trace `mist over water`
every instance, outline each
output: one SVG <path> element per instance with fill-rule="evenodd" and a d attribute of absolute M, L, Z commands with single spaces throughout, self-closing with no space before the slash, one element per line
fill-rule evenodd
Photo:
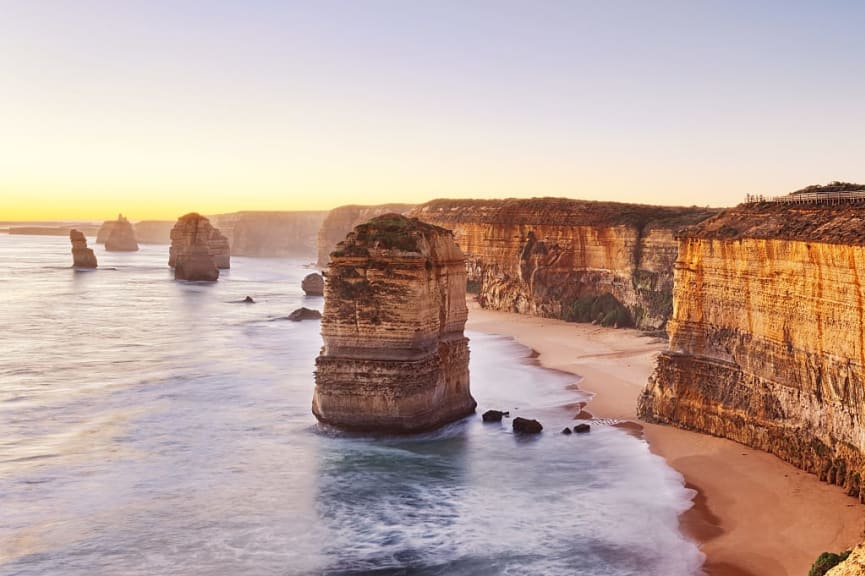
<path fill-rule="evenodd" d="M 679 534 L 677 515 L 691 504 L 680 478 L 639 440 L 613 427 L 595 426 L 589 435 L 562 436 L 558 431 L 575 422 L 562 405 L 580 400 L 579 393 L 565 388 L 574 377 L 540 369 L 527 360 L 529 351 L 505 338 L 470 332 L 472 387 L 480 412 L 492 407 L 543 421 L 542 436 L 525 440 L 510 433 L 509 422 L 484 425 L 478 415 L 429 434 L 407 437 L 348 436 L 319 426 L 310 412 L 315 357 L 321 344 L 318 321 L 295 323 L 280 319 L 302 305 L 322 309 L 322 298 L 306 298 L 299 282 L 310 270 L 297 260 L 235 258 L 216 284 L 177 283 L 167 265 L 167 247 L 143 245 L 138 253 L 108 253 L 96 245 L 99 270 L 73 271 L 67 237 L 0 236 L 0 491 L 0 574 L 5 575 L 315 575 L 480 575 L 519 574 L 624 576 L 654 574 L 672 576 L 699 574 L 702 558 L 695 545 Z M 239 303 L 248 294 L 256 304 Z"/>

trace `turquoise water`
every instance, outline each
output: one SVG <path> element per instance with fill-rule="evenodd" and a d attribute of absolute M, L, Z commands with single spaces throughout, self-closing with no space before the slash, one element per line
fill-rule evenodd
<path fill-rule="evenodd" d="M 506 424 L 484 425 L 477 415 L 427 435 L 393 438 L 346 436 L 319 426 L 310 412 L 314 361 L 321 344 L 318 322 L 293 323 L 280 319 L 302 305 L 321 309 L 322 299 L 303 296 L 299 280 L 310 271 L 300 260 L 232 258 L 232 269 L 211 285 L 175 282 L 167 265 L 167 246 L 145 246 L 138 253 L 107 253 L 97 246 L 98 271 L 72 271 L 68 238 L 0 235 L 0 574 L 6 575 L 314 575 L 448 575 L 521 574 L 625 576 L 699 574 L 702 558 L 696 546 L 679 534 L 677 515 L 691 504 L 681 478 L 639 440 L 614 427 L 595 426 L 589 435 L 562 436 L 558 430 L 574 421 L 563 405 L 580 400 L 579 393 L 566 388 L 574 378 L 538 368 L 528 358 L 528 350 L 505 338 L 470 332 L 472 389 L 480 411 L 495 407 L 543 421 L 545 433 L 529 440 L 512 435 Z M 256 304 L 238 303 L 249 294 Z"/>

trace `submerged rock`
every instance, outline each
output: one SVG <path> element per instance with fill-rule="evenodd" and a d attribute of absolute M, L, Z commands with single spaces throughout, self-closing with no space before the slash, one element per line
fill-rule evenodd
<path fill-rule="evenodd" d="M 591 428 L 589 424 L 583 423 L 575 426 L 574 427 L 574 432 L 579 433 L 589 433 Z"/>
<path fill-rule="evenodd" d="M 316 383 L 312 408 L 319 421 L 347 428 L 392 432 L 411 432 L 434 428 L 473 413 L 476 405 L 469 391 L 468 340 L 463 333 L 467 312 L 465 297 L 466 262 L 450 231 L 395 214 L 387 214 L 355 228 L 331 255 L 325 278 L 325 300 L 321 331 L 325 346 L 316 361 Z"/>
<path fill-rule="evenodd" d="M 139 250 L 138 244 L 132 224 L 121 213 L 110 228 L 110 232 L 105 242 L 105 251 L 123 251 L 130 252 Z"/>
<path fill-rule="evenodd" d="M 543 427 L 540 422 L 534 419 L 528 419 L 520 417 L 513 418 L 513 432 L 522 433 L 534 434 L 542 432 Z"/>
<path fill-rule="evenodd" d="M 569 435 L 570 435 L 573 433 L 571 429 L 567 427 L 566 427 L 562 430 L 562 434 Z"/>
<path fill-rule="evenodd" d="M 255 303 L 255 300 L 250 296 L 246 296 L 242 302 L 245 303 Z"/>
<path fill-rule="evenodd" d="M 87 247 L 87 241 L 85 235 L 76 229 L 71 229 L 69 234 L 72 247 L 71 251 L 73 256 L 73 266 L 80 268 L 97 268 L 97 260 L 92 249 Z"/>
<path fill-rule="evenodd" d="M 324 279 L 319 273 L 311 273 L 302 279 L 301 287 L 305 294 L 311 296 L 323 296 L 324 290 Z"/>
<path fill-rule="evenodd" d="M 286 319 L 297 322 L 305 320 L 316 319 L 322 319 L 322 314 L 318 310 L 302 307 L 292 312 Z"/>

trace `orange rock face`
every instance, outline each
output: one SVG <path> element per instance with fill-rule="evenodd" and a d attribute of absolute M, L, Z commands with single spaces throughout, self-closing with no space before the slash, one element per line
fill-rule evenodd
<path fill-rule="evenodd" d="M 832 483 L 844 486 L 850 494 L 865 500 L 862 478 L 865 473 L 865 324 L 865 232 L 865 205 L 805 206 L 778 204 L 752 204 L 733 208 L 681 234 L 675 271 L 674 314 L 669 324 L 670 350 L 658 357 L 656 369 L 639 402 L 640 417 L 726 437 L 769 452 Z"/>
<path fill-rule="evenodd" d="M 169 265 L 176 268 L 178 259 L 185 254 L 190 255 L 194 254 L 199 266 L 203 266 L 203 253 L 208 254 L 217 268 L 222 269 L 230 269 L 230 250 L 227 238 L 217 229 L 212 226 L 207 218 L 195 212 L 181 216 L 171 231 L 171 245 L 169 249 Z"/>
<path fill-rule="evenodd" d="M 87 247 L 87 241 L 85 235 L 76 229 L 72 229 L 69 234 L 72 246 L 73 264 L 74 267 L 89 268 L 97 268 L 97 260 L 92 249 Z"/>
<path fill-rule="evenodd" d="M 473 413 L 476 404 L 469 391 L 468 340 L 463 333 L 468 310 L 465 303 L 466 261 L 449 231 L 392 213 L 358 226 L 332 254 L 325 278 L 325 302 L 321 328 L 324 345 L 316 363 L 316 383 L 312 410 L 320 421 L 345 428 L 400 432 L 412 432 L 433 428 Z"/>
<path fill-rule="evenodd" d="M 456 242 L 467 255 L 469 282 L 481 305 L 488 308 L 572 320 L 596 322 L 607 325 L 632 325 L 645 329 L 662 329 L 672 312 L 673 265 L 678 245 L 673 235 L 681 228 L 707 218 L 716 211 L 698 208 L 684 208 L 583 201 L 557 198 L 534 199 L 480 200 L 437 200 L 417 207 L 409 215 L 453 231 Z"/>

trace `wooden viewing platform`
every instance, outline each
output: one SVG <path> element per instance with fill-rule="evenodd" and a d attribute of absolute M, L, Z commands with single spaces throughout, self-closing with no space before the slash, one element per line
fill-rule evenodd
<path fill-rule="evenodd" d="M 769 197 L 761 195 L 746 194 L 745 203 L 762 203 L 766 202 L 775 203 L 818 204 L 838 204 L 852 202 L 857 202 L 865 200 L 865 190 L 857 191 L 807 192 L 790 194 L 779 196 Z"/>

